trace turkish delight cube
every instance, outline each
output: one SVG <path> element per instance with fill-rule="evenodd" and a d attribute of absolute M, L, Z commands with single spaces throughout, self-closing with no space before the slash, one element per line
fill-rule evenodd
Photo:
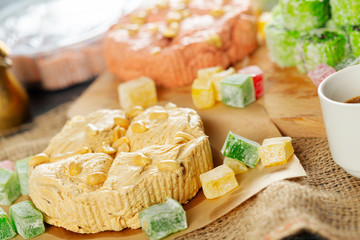
<path fill-rule="evenodd" d="M 231 67 L 229 69 L 216 73 L 211 76 L 211 79 L 214 85 L 216 94 L 215 93 L 216 101 L 221 101 L 221 86 L 220 82 L 227 77 L 232 75 L 235 73 L 235 69 Z"/>
<path fill-rule="evenodd" d="M 198 70 L 197 73 L 197 78 L 200 79 L 210 79 L 211 77 L 211 76 L 224 70 L 223 68 L 219 66 L 214 66 L 216 67 L 211 67 Z"/>
<path fill-rule="evenodd" d="M 323 80 L 327 77 L 336 72 L 336 70 L 327 64 L 321 63 L 314 69 L 307 74 L 309 77 L 317 87 L 318 87 Z"/>
<path fill-rule="evenodd" d="M 243 108 L 255 101 L 255 91 L 254 87 L 253 80 L 249 75 L 241 74 L 234 74 L 224 79 L 220 82 L 221 86 L 221 90 L 222 102 L 227 105 L 234 107 Z"/>
<path fill-rule="evenodd" d="M 270 23 L 265 26 L 265 30 L 266 44 L 270 54 L 271 60 L 281 67 L 291 67 L 296 65 L 296 61 L 295 59 L 294 52 L 296 45 L 296 43 L 299 37 L 299 32 L 295 31 L 290 31 L 285 28 L 282 21 L 277 19 L 273 19 Z"/>
<path fill-rule="evenodd" d="M 16 161 L 16 172 L 19 180 L 21 192 L 22 195 L 28 195 L 29 193 L 29 188 L 28 184 L 29 178 L 29 164 L 28 166 L 29 159 L 32 157 L 29 157 Z"/>
<path fill-rule="evenodd" d="M 316 68 L 319 64 L 324 63 L 334 68 L 345 56 L 347 49 L 347 42 L 345 36 L 343 32 L 331 29 L 318 29 L 308 33 L 301 38 L 297 43 L 295 56 L 297 63 L 297 68 L 300 72 L 305 73 L 309 72 Z"/>
<path fill-rule="evenodd" d="M 230 131 L 228 134 L 224 144 L 221 150 L 222 154 L 227 157 L 231 158 L 236 159 L 248 166 L 248 167 L 255 168 L 260 158 L 258 148 L 259 150 L 260 145 L 256 142 L 237 135 Z"/>
<path fill-rule="evenodd" d="M 248 171 L 248 169 L 246 165 L 239 161 L 239 160 L 226 157 L 224 159 L 224 164 L 228 166 L 233 170 L 235 174 L 240 174 Z"/>
<path fill-rule="evenodd" d="M 294 1 L 284 0 L 280 0 L 280 6 L 282 15 L 284 22 L 285 27 L 290 30 L 301 31 L 306 31 L 322 27 L 325 25 L 330 16 L 330 10 L 329 1 L 319 0 L 298 0 Z"/>
<path fill-rule="evenodd" d="M 330 0 L 331 10 L 331 15 L 333 20 L 335 21 L 336 25 L 341 26 L 356 25 L 360 23 L 360 2 L 356 0 Z"/>
<path fill-rule="evenodd" d="M 261 38 L 261 40 L 264 40 L 265 38 L 265 27 L 272 19 L 272 13 L 270 12 L 263 12 L 259 17 L 257 23 L 257 27 L 259 34 Z"/>
<path fill-rule="evenodd" d="M 35 237 L 45 232 L 45 227 L 43 221 L 43 215 L 39 210 L 35 209 L 30 201 L 26 200 L 18 203 L 10 207 L 10 216 L 12 225 L 15 226 L 16 230 L 22 237 L 26 239 Z"/>
<path fill-rule="evenodd" d="M 187 223 L 185 210 L 183 208 L 180 203 L 173 199 L 168 198 L 166 202 L 161 204 L 156 204 L 140 212 L 139 216 L 142 229 L 147 236 L 151 239 L 161 239 L 179 231 L 187 229 Z"/>
<path fill-rule="evenodd" d="M 14 171 L 15 170 L 14 163 L 12 161 L 8 160 L 4 160 L 0 162 L 0 169 L 6 169 Z"/>
<path fill-rule="evenodd" d="M 264 92 L 263 73 L 263 72 L 259 67 L 255 65 L 251 65 L 239 70 L 238 73 L 242 74 L 246 74 L 250 75 L 253 79 L 254 86 L 255 90 L 255 95 L 257 98 L 262 96 Z"/>
<path fill-rule="evenodd" d="M 0 169 L 0 204 L 3 205 L 9 205 L 17 199 L 20 195 L 20 187 L 17 176 L 16 176 L 15 172 L 10 170 L 4 169 Z"/>
<path fill-rule="evenodd" d="M 204 109 L 213 107 L 215 103 L 215 88 L 210 78 L 206 79 L 202 78 L 203 79 L 195 79 L 192 85 L 192 97 L 194 104 L 197 108 Z"/>
<path fill-rule="evenodd" d="M 154 81 L 147 77 L 142 77 L 123 83 L 118 86 L 118 92 L 120 105 L 125 111 L 135 106 L 141 106 L 145 108 L 157 103 L 157 96 L 156 87 Z"/>
<path fill-rule="evenodd" d="M 356 56 L 360 56 L 360 25 L 358 25 L 354 26 L 348 27 L 348 31 L 349 39 L 352 51 L 352 53 Z"/>
<path fill-rule="evenodd" d="M 200 175 L 200 179 L 202 186 L 203 191 L 206 198 L 211 199 L 217 198 L 224 195 L 237 187 L 238 183 L 235 177 L 234 171 L 227 165 L 223 164 L 211 170 Z"/>
<path fill-rule="evenodd" d="M 262 164 L 265 166 L 274 166 L 283 164 L 287 163 L 288 159 L 294 154 L 294 150 L 291 141 L 292 141 L 291 137 L 278 137 L 276 138 L 264 139 L 262 146 L 259 148 L 259 152 Z"/>
<path fill-rule="evenodd" d="M 338 71 L 348 67 L 353 66 L 359 64 L 360 64 L 360 54 L 359 56 L 353 55 L 355 54 L 351 54 L 349 55 L 343 59 L 340 63 L 335 66 L 335 70 Z"/>
<path fill-rule="evenodd" d="M 282 12 L 281 7 L 279 3 L 277 3 L 271 10 L 272 19 L 271 20 L 273 19 L 277 19 L 283 21 L 282 18 Z"/>
<path fill-rule="evenodd" d="M 3 240 L 10 239 L 16 236 L 17 233 L 16 232 L 14 228 L 10 222 L 5 212 L 1 207 L 0 210 L 0 239 Z"/>

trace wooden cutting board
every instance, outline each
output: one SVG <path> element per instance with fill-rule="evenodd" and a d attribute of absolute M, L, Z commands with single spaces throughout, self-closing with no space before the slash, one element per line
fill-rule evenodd
<path fill-rule="evenodd" d="M 245 65 L 257 64 L 264 72 L 265 95 L 256 102 L 263 106 L 271 119 L 275 124 L 283 135 L 294 137 L 325 137 L 326 135 L 321 112 L 320 104 L 317 93 L 317 89 L 310 79 L 304 74 L 299 73 L 295 67 L 291 68 L 282 69 L 278 67 L 269 59 L 268 52 L 265 46 L 261 46 L 247 61 L 238 64 L 234 67 L 239 68 Z M 103 108 L 119 108 L 117 93 L 117 86 L 121 81 L 117 79 L 111 74 L 107 72 L 99 76 L 94 82 L 76 101 L 68 111 L 68 116 L 70 117 L 81 114 L 86 114 L 95 110 Z M 163 102 L 170 100 L 173 101 L 185 102 L 185 106 L 195 108 L 191 103 L 191 89 L 189 87 L 174 89 L 158 89 L 159 99 Z M 211 112 L 217 112 L 212 110 Z"/>
<path fill-rule="evenodd" d="M 316 87 L 308 76 L 297 71 L 296 67 L 288 68 L 281 68 L 271 61 L 266 47 L 262 45 L 250 58 L 249 65 L 256 64 L 264 71 L 265 77 L 265 94 L 259 102 L 263 105 L 269 116 L 279 129 L 283 135 L 294 137 L 326 137 L 325 127 L 323 121 L 321 109 Z"/>
<path fill-rule="evenodd" d="M 264 108 L 267 99 L 263 97 L 256 102 L 243 109 L 228 107 L 221 103 L 217 103 L 212 109 L 197 110 L 204 124 L 205 132 L 209 137 L 214 165 L 216 166 L 223 163 L 223 157 L 220 151 L 227 135 L 230 130 L 237 134 L 260 143 L 266 138 L 277 137 L 281 135 Z M 285 169 L 268 168 L 265 170 L 272 170 L 268 178 L 263 178 L 250 174 L 255 172 L 251 170 L 246 174 L 238 176 L 247 176 L 249 180 L 247 184 L 243 178 L 237 180 L 244 185 L 234 190 L 234 194 L 238 192 L 242 194 L 247 193 L 244 197 L 229 194 L 221 198 L 214 200 L 208 200 L 204 198 L 201 190 L 197 196 L 184 206 L 186 210 L 190 225 L 189 229 L 178 234 L 183 234 L 206 225 L 223 215 L 265 187 L 264 183 L 268 184 L 272 181 L 306 175 L 300 163 L 297 159 L 290 160 L 288 164 L 279 166 Z M 117 91 L 117 87 L 120 81 L 111 74 L 107 72 L 99 77 L 77 100 L 71 107 L 68 112 L 68 116 L 72 117 L 76 115 L 85 115 L 98 109 L 107 108 L 114 109 L 119 108 Z M 188 107 L 196 109 L 191 99 L 191 86 L 171 90 L 159 88 L 157 90 L 159 105 L 163 105 L 170 101 L 175 103 L 180 107 Z M 129 239 L 134 239 L 135 235 L 141 235 L 141 230 L 127 230 L 120 232 L 108 232 L 91 235 L 85 235 L 85 238 L 103 238 L 116 239 L 116 237 L 129 237 Z M 268 59 L 261 59 L 262 54 L 268 54 L 262 48 L 250 58 L 250 63 L 258 58 L 265 63 L 258 65 L 264 69 L 268 76 L 272 76 L 272 70 L 274 66 L 270 64 Z M 70 238 L 76 234 L 68 232 L 62 229 L 51 227 L 47 234 L 52 234 L 57 239 Z M 245 186 L 253 186 L 251 191 L 246 190 Z M 264 169 L 261 167 L 260 174 L 262 177 Z M 170 238 L 177 236 L 173 234 Z M 236 67 L 240 67 L 241 63 Z"/>

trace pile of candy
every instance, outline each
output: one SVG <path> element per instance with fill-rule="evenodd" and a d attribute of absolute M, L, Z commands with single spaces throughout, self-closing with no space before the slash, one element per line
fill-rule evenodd
<path fill-rule="evenodd" d="M 217 198 L 224 195 L 234 189 L 239 185 L 236 179 L 235 175 L 248 171 L 248 167 L 252 169 L 256 167 L 260 159 L 263 166 L 267 167 L 280 165 L 286 163 L 294 153 L 294 150 L 291 143 L 292 139 L 289 137 L 281 137 L 265 139 L 261 145 L 256 142 L 237 135 L 230 131 L 221 151 L 225 157 L 224 164 L 217 167 L 208 172 L 201 174 L 200 177 L 204 194 L 209 199 Z"/>
<path fill-rule="evenodd" d="M 28 179 L 29 177 L 28 173 L 29 169 L 28 164 L 30 157 L 17 161 L 15 165 L 13 161 L 5 160 L 0 162 L 0 205 L 9 205 L 13 203 L 20 195 L 29 195 Z"/>
<path fill-rule="evenodd" d="M 268 167 L 286 164 L 289 159 L 293 156 L 294 152 L 290 137 L 280 137 L 265 139 L 261 145 L 256 142 L 237 135 L 230 131 L 226 139 L 221 152 L 225 156 L 223 164 L 211 170 L 200 175 L 200 180 L 202 184 L 203 192 L 206 198 L 211 199 L 217 198 L 222 196 L 239 186 L 236 175 L 247 172 L 249 168 L 256 168 L 260 159 L 263 166 Z M 165 203 L 154 205 L 140 212 L 139 216 L 142 228 L 146 235 L 151 239 L 161 239 L 173 233 L 183 230 L 187 228 L 187 224 L 185 212 L 180 203 L 170 198 Z"/>
<path fill-rule="evenodd" d="M 226 70 L 219 66 L 202 69 L 198 70 L 197 76 L 192 85 L 192 98 L 195 106 L 201 109 L 205 109 L 213 107 L 215 103 L 220 101 L 226 105 L 239 108 L 244 108 L 253 102 L 264 94 L 263 77 L 263 72 L 257 65 L 253 65 L 243 68 L 236 72 L 234 68 L 231 67 Z M 141 77 L 127 82 L 123 83 L 118 86 L 118 95 L 121 108 L 128 111 L 137 106 L 141 106 L 143 109 L 157 103 L 157 95 L 156 86 L 153 80 L 147 77 Z"/>
<path fill-rule="evenodd" d="M 299 71 L 303 73 L 308 73 L 316 85 L 327 76 L 337 70 L 350 66 L 359 62 L 359 60 L 354 61 L 360 54 L 360 2 L 351 0 L 332 0 L 328 1 L 320 0 L 315 0 L 311 1 L 305 0 L 290 1 L 286 0 L 280 0 L 278 5 L 272 11 L 272 19 L 265 27 L 265 34 L 267 44 L 272 60 L 281 67 L 290 67 L 296 65 Z"/>
<path fill-rule="evenodd" d="M 257 66 L 253 65 L 240 70 L 236 73 L 234 68 L 230 68 L 225 70 L 220 67 L 212 67 L 198 70 L 197 76 L 192 85 L 192 97 L 194 104 L 197 108 L 204 109 L 213 107 L 217 101 L 220 101 L 226 105 L 239 108 L 243 108 L 255 101 L 258 97 L 262 96 L 264 92 L 263 83 L 263 71 Z"/>
<path fill-rule="evenodd" d="M 209 199 L 217 198 L 226 194 L 238 186 L 236 175 L 247 172 L 249 168 L 255 168 L 261 158 L 262 165 L 266 167 L 284 164 L 290 159 L 294 152 L 291 142 L 291 137 L 286 137 L 265 139 L 261 145 L 253 141 L 229 132 L 221 153 L 225 156 L 223 164 L 207 172 L 200 175 L 200 179 L 205 197 Z M 243 108 L 255 101 L 256 97 L 262 96 L 264 92 L 263 83 L 263 71 L 257 66 L 249 66 L 236 72 L 234 68 L 230 68 L 225 70 L 220 67 L 213 67 L 199 70 L 192 86 L 192 98 L 196 107 L 203 109 L 213 107 L 218 100 L 229 106 Z M 142 228 L 145 234 L 151 239 L 160 239 L 187 228 L 186 214 L 181 205 L 175 200 L 170 198 L 164 203 L 154 205 L 140 212 L 139 216 Z M 157 101 L 155 84 L 152 80 L 144 77 L 119 85 L 118 89 L 121 107 L 127 110 L 132 109 L 136 104 L 146 108 L 149 104 L 153 104 Z M 140 93 L 137 89 L 142 89 Z"/>
<path fill-rule="evenodd" d="M 43 216 L 41 212 L 34 208 L 30 201 L 23 201 L 10 206 L 10 220 L 9 220 L 5 211 L 0 207 L 0 239 L 9 239 L 15 237 L 18 232 L 24 239 L 32 238 L 45 232 L 45 227 L 43 221 Z M 0 162 L 0 205 L 10 205 L 21 195 L 29 195 L 28 177 L 29 178 L 28 172 L 29 170 L 28 164 L 30 157 L 16 161 L 15 167 L 13 161 L 5 160 Z"/>
<path fill-rule="evenodd" d="M 149 239 L 162 239 L 176 232 L 186 229 L 187 225 L 186 215 L 182 205 L 175 200 L 170 198 L 169 197 L 165 203 L 157 204 L 153 205 L 146 209 L 140 212 L 139 217 L 142 229 Z M 133 111 L 142 111 L 143 109 L 138 108 L 144 108 L 153 105 L 157 102 L 157 96 L 156 87 L 154 81 L 146 77 L 141 77 L 124 83 L 123 83 L 118 86 L 118 93 L 120 105 L 123 109 L 127 111 L 129 116 Z"/>

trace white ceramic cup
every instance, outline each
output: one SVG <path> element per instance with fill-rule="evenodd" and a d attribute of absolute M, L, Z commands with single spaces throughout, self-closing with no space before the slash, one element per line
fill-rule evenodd
<path fill-rule="evenodd" d="M 347 172 L 352 175 L 360 178 L 360 103 L 353 104 L 344 102 L 355 97 L 360 96 L 360 65 L 356 65 L 342 70 L 331 75 L 324 80 L 320 85 L 318 89 L 318 93 L 320 100 L 329 146 L 333 160 Z"/>

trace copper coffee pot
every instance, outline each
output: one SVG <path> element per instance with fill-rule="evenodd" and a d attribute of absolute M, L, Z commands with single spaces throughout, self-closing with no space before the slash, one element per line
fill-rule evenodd
<path fill-rule="evenodd" d="M 12 62 L 8 57 L 10 50 L 4 43 L 0 41 L 0 131 L 18 126 L 28 120 L 30 115 L 29 112 L 29 99 L 27 93 L 20 83 L 17 80 L 10 70 Z"/>

